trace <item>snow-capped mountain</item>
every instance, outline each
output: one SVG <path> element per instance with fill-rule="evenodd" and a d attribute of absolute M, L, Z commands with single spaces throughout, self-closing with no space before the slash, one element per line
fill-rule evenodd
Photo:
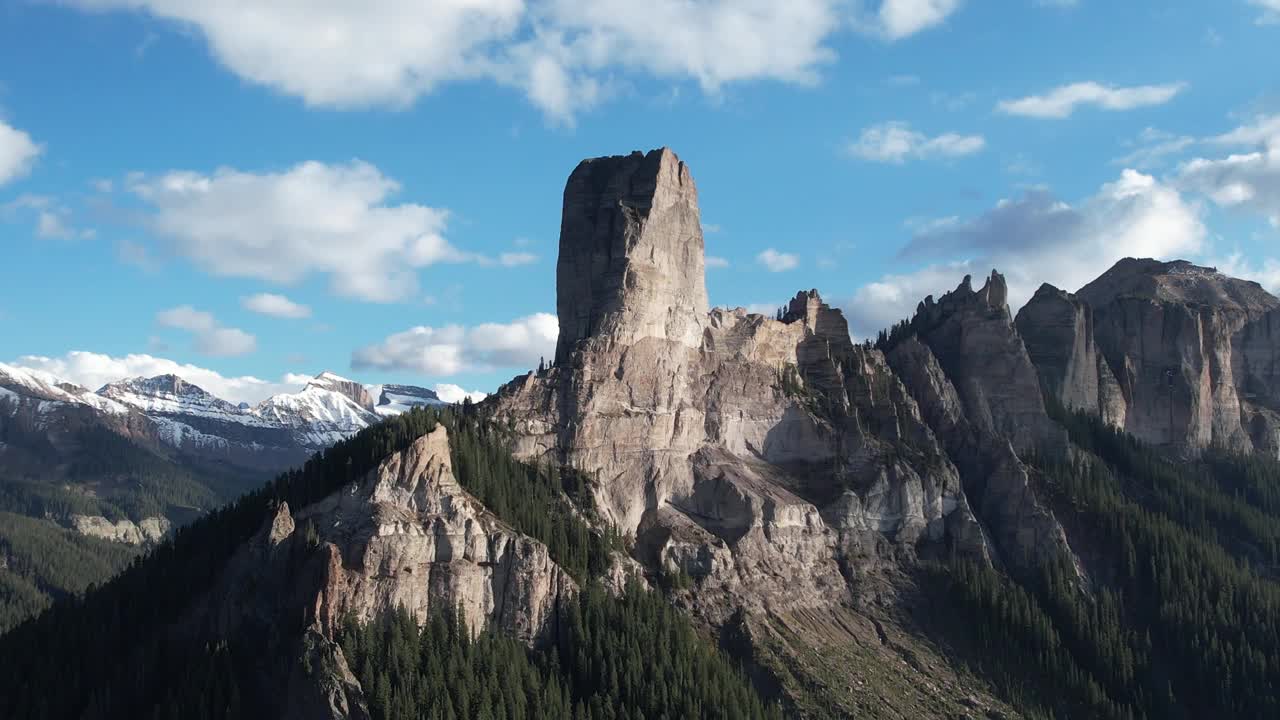
<path fill-rule="evenodd" d="M 379 417 L 373 410 L 369 393 L 362 385 L 325 371 L 299 392 L 272 396 L 250 410 L 255 416 L 294 431 L 300 444 L 316 449 L 328 446 L 378 421 Z"/>
<path fill-rule="evenodd" d="M 85 406 L 110 414 L 124 414 L 128 412 L 128 408 L 106 397 L 100 396 L 87 389 L 43 371 L 0 363 L 0 400 L 8 399 L 14 402 L 24 398 L 40 403 L 47 403 L 46 408 L 54 407 L 58 405 Z"/>
<path fill-rule="evenodd" d="M 405 385 L 367 386 L 327 371 L 317 376 L 299 392 L 274 395 L 253 406 L 230 403 L 175 375 L 128 378 L 106 384 L 95 392 L 40 371 L 0 364 L 0 399 L 23 404 L 38 414 L 64 407 L 107 415 L 133 418 L 127 425 L 145 428 L 143 434 L 183 455 L 262 471 L 286 468 L 384 418 L 418 406 L 443 404 L 432 390 Z"/>
<path fill-rule="evenodd" d="M 396 415 L 405 412 L 414 407 L 425 407 L 443 405 L 448 404 L 441 400 L 435 391 L 415 386 L 390 384 L 370 387 L 371 392 L 375 390 L 379 399 L 373 410 L 381 416 Z"/>
<path fill-rule="evenodd" d="M 354 404 L 362 408 L 374 408 L 374 399 L 369 387 L 352 380 L 340 376 L 326 370 L 318 375 L 306 385 L 306 389 L 316 388 L 337 393 L 349 398 Z"/>

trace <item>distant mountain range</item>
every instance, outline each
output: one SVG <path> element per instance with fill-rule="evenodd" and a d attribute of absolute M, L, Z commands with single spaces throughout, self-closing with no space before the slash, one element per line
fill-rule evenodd
<path fill-rule="evenodd" d="M 302 464 L 309 456 L 384 419 L 415 407 L 446 404 L 431 389 L 401 385 L 365 385 L 324 371 L 298 392 L 275 395 L 255 405 L 230 403 L 175 375 L 120 379 L 93 391 L 43 371 L 0 364 L 0 568 L 10 571 L 0 573 L 0 630 L 63 594 L 78 591 L 115 573 L 143 547 L 153 544 L 174 528 L 260 486 L 279 471 Z"/>
<path fill-rule="evenodd" d="M 9 412 L 27 411 L 52 419 L 67 413 L 95 415 L 100 423 L 134 439 L 148 440 L 190 458 L 256 470 L 285 468 L 389 415 L 396 415 L 412 407 L 444 404 L 433 390 L 414 386 L 361 384 L 326 371 L 316 376 L 299 392 L 274 395 L 255 405 L 232 404 L 173 374 L 121 379 L 93 391 L 47 373 L 0 363 L 0 401 L 8 400 Z"/>

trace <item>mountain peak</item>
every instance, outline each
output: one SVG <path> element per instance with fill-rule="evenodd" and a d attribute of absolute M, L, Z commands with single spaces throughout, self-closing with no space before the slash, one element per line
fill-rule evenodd
<path fill-rule="evenodd" d="M 625 345 L 646 338 L 657 338 L 697 348 L 709 308 L 704 275 L 704 244 L 695 184 L 688 167 L 667 147 L 648 152 L 583 160 L 569 177 L 564 191 L 557 277 L 557 306 L 560 328 L 555 361 L 564 361 L 580 341 L 603 336 Z"/>
<path fill-rule="evenodd" d="M 1280 301 L 1255 282 L 1231 277 L 1220 272 L 1214 267 L 1196 265 L 1186 260 L 1163 261 L 1147 258 L 1123 258 L 1102 275 L 1079 290 L 1076 295 L 1096 308 L 1120 297 L 1134 297 L 1175 304 L 1212 306 L 1241 311 L 1250 314 L 1262 313 L 1280 307 Z"/>
<path fill-rule="evenodd" d="M 367 388 L 362 384 L 338 375 L 326 369 L 318 375 L 307 384 L 303 389 L 316 388 L 335 392 L 347 397 L 363 409 L 372 410 L 375 403 Z"/>

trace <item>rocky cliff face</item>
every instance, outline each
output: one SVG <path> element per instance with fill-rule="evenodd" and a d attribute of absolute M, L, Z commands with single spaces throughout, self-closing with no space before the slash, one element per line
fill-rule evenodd
<path fill-rule="evenodd" d="M 584 160 L 571 175 L 565 188 L 561 235 L 561 251 L 557 267 L 557 308 L 561 324 L 556 356 L 558 362 L 566 359 L 580 341 L 597 336 L 628 346 L 643 338 L 656 338 L 695 348 L 700 344 L 701 324 L 708 307 L 704 278 L 703 242 L 696 188 L 689 170 L 670 150 Z"/>
<path fill-rule="evenodd" d="M 666 150 L 585 161 L 571 175 L 565 192 L 557 283 L 561 330 L 555 365 L 507 383 L 481 406 L 501 425 L 512 428 L 511 448 L 520 458 L 569 464 L 595 479 L 596 506 L 624 533 L 635 534 L 635 556 L 652 574 L 687 573 L 695 586 L 681 600 L 715 628 L 734 620 L 767 637 L 770 617 L 821 637 L 847 636 L 813 618 L 836 616 L 897 582 L 888 579 L 918 556 L 952 551 L 1025 569 L 1070 549 L 1064 532 L 1037 492 L 1037 479 L 1017 453 L 1065 444 L 1065 434 L 1047 417 L 1035 367 L 1006 307 L 1004 279 L 996 273 L 976 292 L 967 279 L 954 293 L 921 304 L 912 337 L 889 352 L 852 342 L 844 316 L 813 290 L 796 294 L 779 321 L 740 309 L 707 309 L 696 193 L 688 168 Z"/>
<path fill-rule="evenodd" d="M 485 405 L 495 418 L 514 427 L 513 451 L 525 458 L 564 462 L 597 478 L 597 505 L 620 530 L 636 534 L 638 558 L 656 572 L 682 570 L 699 582 L 699 610 L 720 621 L 740 607 L 782 610 L 849 601 L 851 577 L 907 557 L 951 547 L 984 558 L 993 550 L 964 491 L 961 473 L 935 432 L 939 427 L 879 350 L 852 343 L 844 317 L 812 290 L 795 296 L 781 321 L 737 310 L 706 310 L 696 193 L 688 168 L 666 149 L 649 154 L 585 161 L 570 177 L 565 195 L 558 279 L 562 332 L 555 366 L 509 382 Z M 1020 448 L 1049 433 L 1034 370 L 1013 333 L 998 337 L 1015 357 L 1006 367 L 974 356 L 997 336 L 986 325 L 1013 330 L 997 281 L 965 301 L 946 299 L 934 320 L 941 354 L 958 368 L 956 385 L 937 367 L 958 419 L 993 434 L 1015 434 Z M 988 474 L 1027 479 L 1014 455 Z"/>
<path fill-rule="evenodd" d="M 333 637 L 347 616 L 365 622 L 402 607 L 424 620 L 432 609 L 460 607 L 473 633 L 489 627 L 536 646 L 553 638 L 562 603 L 577 594 L 576 584 L 549 556 L 546 546 L 509 528 L 460 487 L 453 474 L 447 432 L 442 425 L 403 451 L 390 456 L 358 483 L 296 512 L 282 504 L 254 539 L 238 551 L 196 622 L 208 622 L 227 635 L 248 632 L 272 650 L 263 657 L 294 659 L 277 666 L 264 659 L 263 673 L 279 673 L 279 683 L 290 686 L 288 717 L 365 717 L 362 691 Z M 300 623 L 304 629 L 301 645 L 288 629 Z M 312 659 L 311 663 L 295 662 L 301 654 Z"/>
<path fill-rule="evenodd" d="M 1280 387 L 1277 383 L 1277 318 L 1280 302 L 1255 283 L 1230 278 L 1214 270 L 1184 262 L 1125 259 L 1073 296 L 1045 286 L 1019 314 L 1018 326 L 1029 339 L 1044 386 L 1069 407 L 1100 413 L 1104 419 L 1145 441 L 1175 452 L 1192 453 L 1215 444 L 1236 451 L 1280 455 Z"/>
<path fill-rule="evenodd" d="M 1066 408 L 1098 415 L 1110 425 L 1121 428 L 1125 426 L 1126 405 L 1118 381 L 1096 345 L 1093 311 L 1091 307 L 1075 296 L 1046 284 L 1042 286 L 1028 304 L 1019 311 L 1016 324 L 1039 375 L 1042 388 Z"/>
<path fill-rule="evenodd" d="M 1059 452 L 1067 447 L 1065 434 L 1047 415 L 1033 361 L 1006 305 L 1007 291 L 1004 278 L 994 271 L 981 290 L 974 291 L 969 277 L 935 302 L 931 296 L 922 301 L 909 325 L 911 335 L 889 344 L 888 361 L 913 394 L 962 476 L 968 499 L 994 540 L 1002 561 L 1028 571 L 1059 555 L 1072 556 L 1065 533 L 1036 487 L 1034 473 L 1019 459 L 1020 452 Z"/>

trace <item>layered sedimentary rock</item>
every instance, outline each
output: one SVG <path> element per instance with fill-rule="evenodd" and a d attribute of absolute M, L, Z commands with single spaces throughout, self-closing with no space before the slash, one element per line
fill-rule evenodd
<path fill-rule="evenodd" d="M 957 287 L 936 301 L 930 296 L 921 303 L 904 337 L 892 339 L 887 360 L 908 388 L 962 476 L 967 498 L 994 541 L 1002 560 L 1018 569 L 1031 570 L 1056 557 L 1072 555 L 1065 533 L 1045 500 L 1038 494 L 1033 471 L 1020 460 L 1019 452 L 1058 452 L 1066 447 L 1065 433 L 1047 416 L 1034 364 L 1006 306 L 1007 291 L 1003 277 L 994 271 L 982 288 L 975 292 L 968 276 Z"/>
<path fill-rule="evenodd" d="M 931 296 L 921 303 L 911 327 L 929 348 L 955 386 L 969 421 L 985 434 L 1008 438 L 1019 451 L 1033 450 L 1061 436 L 1061 432 L 1048 418 L 1039 387 L 1039 379 L 1021 337 L 1016 330 L 1007 305 L 1007 287 L 1003 276 L 994 271 L 980 290 L 973 291 L 970 277 L 966 276 L 958 287 L 935 302 Z"/>
<path fill-rule="evenodd" d="M 358 484 L 295 512 L 283 504 L 253 542 L 241 550 L 223 582 L 223 616 L 230 625 L 253 618 L 242 609 L 261 606 L 264 596 L 277 598 L 282 607 L 305 611 L 306 621 L 330 638 L 346 617 L 365 622 L 402 607 L 423 620 L 431 610 L 460 608 L 473 632 L 489 626 L 532 645 L 548 640 L 554 630 L 558 605 L 576 592 L 574 581 L 550 558 L 546 546 L 506 526 L 461 488 L 453 474 L 446 429 L 441 425 L 403 451 L 390 456 Z M 262 584 L 277 588 L 273 593 L 261 593 Z"/>
<path fill-rule="evenodd" d="M 441 425 L 403 451 L 390 455 L 363 479 L 311 505 L 292 511 L 286 503 L 278 506 L 259 532 L 236 552 L 205 606 L 196 609 L 189 621 L 192 626 L 211 625 L 219 635 L 254 638 L 262 685 L 287 687 L 282 715 L 292 718 L 368 718 L 363 692 L 334 637 L 348 617 L 364 623 L 402 608 L 424 621 L 430 612 L 459 610 L 473 633 L 489 627 L 536 647 L 555 638 L 564 603 L 578 592 L 574 581 L 550 558 L 547 547 L 505 525 L 460 487 L 453 473 L 447 430 Z"/>
<path fill-rule="evenodd" d="M 1092 307 L 1074 295 L 1045 284 L 1019 312 L 1016 319 L 1017 327 L 1040 377 L 1042 388 L 1066 408 L 1098 415 L 1109 425 L 1124 428 L 1126 406 L 1118 381 L 1096 345 Z"/>
<path fill-rule="evenodd" d="M 1124 402 L 1123 427 L 1141 440 L 1179 452 L 1193 452 L 1214 445 L 1241 452 L 1280 453 L 1280 436 L 1276 322 L 1280 302 L 1255 283 L 1227 277 L 1214 269 L 1179 261 L 1167 262 L 1125 259 L 1076 294 L 1092 309 L 1096 347 L 1117 380 Z"/>
<path fill-rule="evenodd" d="M 595 478 L 596 506 L 623 532 L 636 534 L 636 557 L 654 572 L 687 572 L 699 585 L 692 602 L 712 621 L 722 621 L 741 606 L 753 610 L 827 606 L 851 598 L 850 577 L 903 557 L 950 547 L 985 558 L 990 548 L 961 487 L 960 475 L 922 416 L 921 409 L 878 350 L 852 343 L 843 314 L 824 303 L 816 291 L 798 293 L 780 321 L 740 309 L 706 309 L 702 242 L 692 176 L 671 151 L 585 161 L 575 170 L 566 187 L 557 282 L 561 335 L 554 367 L 514 379 L 484 405 L 497 421 L 514 429 L 512 448 L 521 457 L 569 464 Z"/>
<path fill-rule="evenodd" d="M 696 348 L 700 344 L 701 325 L 708 308 L 704 277 L 703 243 L 696 189 L 688 167 L 666 148 L 652 152 L 584 160 L 572 173 L 565 188 L 560 253 L 557 268 L 557 309 L 561 325 L 556 360 L 563 361 L 581 340 L 594 337 L 608 338 L 620 344 L 631 344 L 643 338 L 657 338 Z"/>

